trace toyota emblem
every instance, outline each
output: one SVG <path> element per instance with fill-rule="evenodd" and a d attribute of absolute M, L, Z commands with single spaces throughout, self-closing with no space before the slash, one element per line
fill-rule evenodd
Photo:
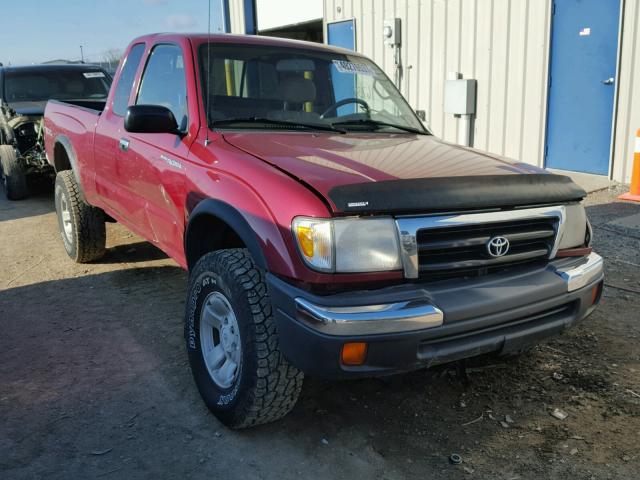
<path fill-rule="evenodd" d="M 507 238 L 501 236 L 497 236 L 491 238 L 486 245 L 487 251 L 490 256 L 496 258 L 501 257 L 507 254 L 509 250 L 510 244 Z"/>

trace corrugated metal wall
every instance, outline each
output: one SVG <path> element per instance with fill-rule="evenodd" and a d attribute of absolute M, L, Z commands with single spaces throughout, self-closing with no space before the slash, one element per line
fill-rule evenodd
<path fill-rule="evenodd" d="M 244 3 L 243 0 L 228 0 L 229 8 L 230 33 L 241 34 L 246 33 L 245 28 Z"/>
<path fill-rule="evenodd" d="M 383 19 L 397 17 L 402 19 L 404 77 L 401 90 L 414 108 L 425 110 L 428 123 L 435 134 L 449 141 L 457 140 L 458 119 L 443 112 L 444 84 L 449 71 L 461 72 L 464 78 L 474 78 L 478 80 L 477 107 L 474 129 L 474 147 L 537 165 L 541 164 L 544 130 L 550 2 L 539 0 L 325 0 L 325 18 L 327 22 L 356 18 L 356 49 L 373 58 L 393 79 L 394 75 L 393 51 L 383 45 Z"/>
<path fill-rule="evenodd" d="M 633 156 L 636 130 L 640 128 L 640 2 L 636 0 L 626 0 L 623 14 L 622 35 L 622 44 L 618 82 L 618 98 L 615 131 L 613 173 L 613 179 L 626 183 L 630 182 L 633 162 Z"/>

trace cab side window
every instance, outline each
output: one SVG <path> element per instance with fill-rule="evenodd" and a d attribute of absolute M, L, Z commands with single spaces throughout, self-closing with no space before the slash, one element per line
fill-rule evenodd
<path fill-rule="evenodd" d="M 184 60 L 182 50 L 177 45 L 162 44 L 155 47 L 151 53 L 143 74 L 136 103 L 138 105 L 159 105 L 167 107 L 173 114 L 181 131 L 186 131 L 188 123 L 187 93 Z"/>
<path fill-rule="evenodd" d="M 112 112 L 119 116 L 124 116 L 128 107 L 128 103 L 131 91 L 137 70 L 143 55 L 145 48 L 145 44 L 136 44 L 131 49 L 122 67 L 121 75 L 115 88 Z"/>

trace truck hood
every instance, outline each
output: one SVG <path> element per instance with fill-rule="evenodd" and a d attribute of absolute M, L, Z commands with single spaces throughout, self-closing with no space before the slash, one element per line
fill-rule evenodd
<path fill-rule="evenodd" d="M 253 132 L 225 133 L 224 138 L 228 143 L 272 165 L 309 186 L 325 199 L 334 212 L 385 212 L 436 211 L 520 206 L 580 200 L 587 194 L 567 177 L 553 174 L 527 164 L 519 163 L 471 149 L 449 144 L 432 136 L 399 134 L 338 134 L 287 132 Z"/>
<path fill-rule="evenodd" d="M 43 116 L 45 108 L 47 101 L 26 101 L 24 102 L 16 102 L 8 103 L 9 107 L 14 110 L 17 114 L 21 115 L 34 116 Z"/>

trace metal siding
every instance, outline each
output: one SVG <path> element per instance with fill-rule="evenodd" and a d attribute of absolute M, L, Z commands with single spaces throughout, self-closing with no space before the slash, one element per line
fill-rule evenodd
<path fill-rule="evenodd" d="M 246 33 L 245 28 L 244 0 L 229 0 L 229 15 L 231 27 L 230 33 L 238 34 L 242 34 Z"/>
<path fill-rule="evenodd" d="M 356 19 L 357 50 L 373 58 L 393 79 L 394 71 L 392 50 L 384 47 L 382 36 L 382 23 L 385 18 L 398 17 L 402 19 L 403 37 L 402 57 L 404 69 L 402 91 L 414 108 L 426 111 L 427 121 L 434 133 L 446 140 L 456 142 L 459 121 L 443 112 L 444 84 L 448 71 L 459 71 L 464 77 L 478 79 L 477 112 L 474 124 L 474 147 L 541 165 L 546 94 L 546 62 L 548 46 L 549 0 L 325 0 L 325 21 L 329 22 L 352 17 Z"/>
<path fill-rule="evenodd" d="M 505 120 L 502 149 L 504 155 L 511 158 L 520 158 L 520 146 L 522 142 L 521 133 L 521 126 L 524 114 L 522 93 L 524 89 L 524 72 L 526 72 L 526 60 L 527 8 L 529 0 L 518 0 L 510 2 L 510 25 L 508 43 L 508 64 L 506 81 L 507 87 L 507 94 L 504 106 L 504 116 Z"/>
<path fill-rule="evenodd" d="M 640 52 L 640 4 L 635 0 L 626 0 L 624 3 L 622 33 L 622 46 L 618 79 L 618 101 L 615 125 L 613 175 L 614 180 L 629 183 L 631 178 L 636 129 L 640 128 L 640 60 L 638 56 Z"/>
<path fill-rule="evenodd" d="M 447 54 L 445 55 L 444 78 L 446 80 L 448 72 L 460 72 L 460 50 L 461 46 L 460 35 L 461 37 L 460 24 L 462 17 L 460 7 L 460 0 L 451 0 L 448 2 L 444 3 L 444 11 L 445 33 L 443 38 L 445 42 L 445 47 Z M 451 115 L 443 114 L 443 136 L 447 138 L 452 138 L 457 139 L 457 129 L 458 121 Z M 440 90 L 442 93 L 442 99 L 438 102 L 444 104 L 444 83 Z"/>
<path fill-rule="evenodd" d="M 523 110 L 522 131 L 519 158 L 526 163 L 542 165 L 545 137 L 546 114 L 547 78 L 548 54 L 548 44 L 550 37 L 550 4 L 545 2 L 544 8 L 537 8 L 538 0 L 529 0 L 527 39 L 527 58 L 542 58 L 543 62 L 526 62 L 525 87 L 522 93 L 523 103 Z M 544 28 L 537 28 L 542 24 Z"/>
<path fill-rule="evenodd" d="M 494 0 L 493 17 L 493 36 L 491 46 L 492 50 L 491 75 L 491 82 L 489 86 L 491 90 L 488 118 L 488 141 L 487 150 L 502 155 L 504 154 L 504 140 L 506 100 L 508 93 L 507 72 L 509 68 L 509 34 L 511 25 L 509 16 L 510 0 Z"/>
<path fill-rule="evenodd" d="M 490 111 L 489 107 L 491 99 L 491 77 L 493 25 L 493 0 L 487 0 L 484 8 L 480 8 L 475 19 L 474 19 L 477 26 L 476 33 L 476 46 L 475 50 L 476 62 L 477 95 L 476 102 L 476 110 L 474 130 L 474 141 L 473 145 L 478 149 L 488 150 L 489 123 L 488 115 Z"/>
<path fill-rule="evenodd" d="M 446 18 L 447 2 L 433 2 L 432 19 L 433 36 L 432 37 L 431 78 L 427 79 L 432 86 L 430 103 L 432 110 L 431 121 L 430 126 L 436 134 L 445 139 L 455 140 L 445 135 L 445 115 L 443 110 L 444 96 L 444 83 L 446 79 L 447 72 L 446 68 L 447 52 L 446 38 L 447 28 Z"/>

